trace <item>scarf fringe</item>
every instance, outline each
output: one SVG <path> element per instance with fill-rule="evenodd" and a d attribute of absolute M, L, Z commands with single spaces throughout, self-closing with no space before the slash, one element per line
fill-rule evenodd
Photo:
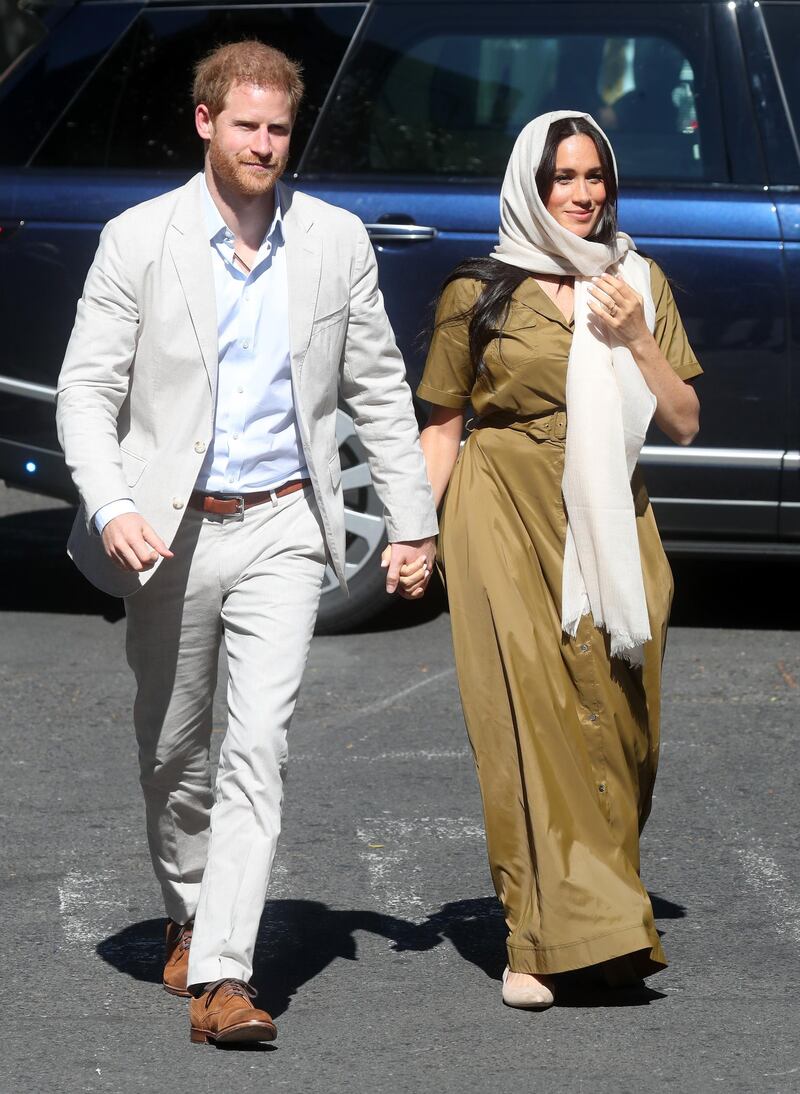
<path fill-rule="evenodd" d="M 643 647 L 652 637 L 649 632 L 633 634 L 610 630 L 602 620 L 594 619 L 595 626 L 609 635 L 610 639 L 610 652 L 612 657 L 619 657 L 635 667 L 643 664 Z M 568 619 L 562 620 L 562 630 L 564 634 L 573 639 L 577 637 L 577 632 L 581 619 L 592 611 L 589 607 Z"/>

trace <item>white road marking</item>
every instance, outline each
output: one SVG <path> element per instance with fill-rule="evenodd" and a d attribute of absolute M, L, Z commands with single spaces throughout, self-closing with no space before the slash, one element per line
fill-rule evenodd
<path fill-rule="evenodd" d="M 357 836 L 362 846 L 358 854 L 366 868 L 373 897 L 381 909 L 393 915 L 421 923 L 426 917 L 420 913 L 430 900 L 423 900 L 424 876 L 419 854 L 421 846 L 436 840 L 469 841 L 484 839 L 483 826 L 470 818 L 434 817 L 404 818 L 366 817 L 357 829 Z"/>
<path fill-rule="evenodd" d="M 354 712 L 353 717 L 359 719 L 384 710 L 421 689 L 444 679 L 454 676 L 455 668 L 451 667 L 437 673 L 425 676 L 425 678 L 385 698 L 367 705 Z"/>
<path fill-rule="evenodd" d="M 359 755 L 348 756 L 349 759 L 370 763 L 389 761 L 419 761 L 465 759 L 471 755 L 467 748 L 461 749 L 425 749 L 384 752 L 373 756 Z"/>
<path fill-rule="evenodd" d="M 59 887 L 59 901 L 62 925 L 65 938 L 70 943 L 93 947 L 129 921 L 130 915 L 126 900 L 112 894 L 118 891 L 118 877 L 109 871 L 100 871 L 90 874 L 77 870 L 71 870 L 65 876 L 63 882 Z"/>
<path fill-rule="evenodd" d="M 425 749 L 389 751 L 372 755 L 361 754 L 348 751 L 340 753 L 338 759 L 349 762 L 357 762 L 371 764 L 379 762 L 407 761 L 460 760 L 469 758 L 471 754 L 468 748 L 460 749 Z M 330 761 L 330 753 L 321 753 L 304 752 L 300 753 L 290 753 L 289 760 L 290 766 L 297 763 Z"/>
<path fill-rule="evenodd" d="M 268 900 L 282 899 L 290 895 L 289 871 L 287 866 L 278 856 L 273 862 L 268 888 L 267 895 Z"/>
<path fill-rule="evenodd" d="M 800 902 L 797 895 L 797 886 L 767 852 L 765 847 L 757 837 L 751 835 L 743 840 L 736 840 L 750 846 L 732 848 L 743 866 L 745 881 L 766 903 L 779 931 L 796 944 L 800 944 Z"/>

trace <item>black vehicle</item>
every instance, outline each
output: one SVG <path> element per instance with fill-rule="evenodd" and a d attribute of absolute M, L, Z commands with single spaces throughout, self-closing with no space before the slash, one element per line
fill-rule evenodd
<path fill-rule="evenodd" d="M 294 185 L 353 210 L 367 224 L 378 254 L 384 296 L 414 387 L 423 364 L 419 333 L 440 280 L 462 257 L 489 253 L 496 238 L 499 184 L 514 138 L 530 116 L 561 106 L 589 111 L 606 128 L 617 154 L 621 177 L 620 224 L 670 275 L 690 339 L 707 373 L 701 381 L 702 427 L 698 445 L 678 449 L 653 431 L 642 457 L 665 545 L 675 553 L 800 553 L 800 67 L 800 2 L 651 0 L 461 2 L 408 0 L 305 4 L 77 1 L 71 4 L 28 8 L 34 42 L 0 82 L 4 139 L 0 150 L 0 476 L 12 484 L 71 499 L 74 495 L 56 441 L 52 403 L 56 379 L 84 278 L 103 223 L 126 207 L 180 184 L 201 166 L 201 146 L 194 133 L 189 85 L 194 60 L 218 42 L 253 35 L 303 61 L 309 90 L 293 139 Z M 328 581 L 322 600 L 321 629 L 345 628 L 381 608 L 382 514 L 351 422 L 343 410 L 338 417 L 348 529 L 349 601 Z"/>

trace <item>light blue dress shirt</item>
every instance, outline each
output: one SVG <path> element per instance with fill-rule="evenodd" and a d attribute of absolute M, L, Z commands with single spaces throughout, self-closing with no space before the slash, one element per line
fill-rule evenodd
<path fill-rule="evenodd" d="M 248 275 L 234 265 L 234 237 L 206 189 L 206 216 L 212 250 L 219 337 L 219 367 L 213 437 L 195 485 L 201 491 L 239 494 L 275 488 L 287 481 L 307 477 L 295 411 L 290 364 L 287 275 L 282 216 L 277 190 L 275 215 Z"/>
<path fill-rule="evenodd" d="M 202 492 L 239 494 L 276 488 L 283 483 L 308 476 L 297 425 L 291 380 L 288 314 L 288 290 L 281 206 L 277 191 L 275 214 L 248 275 L 234 265 L 234 235 L 226 225 L 209 192 L 204 185 L 206 223 L 211 248 L 218 324 L 218 378 L 213 435 L 195 485 Z M 136 510 L 131 498 L 110 502 L 95 513 L 94 523 L 99 533 L 113 517 Z"/>

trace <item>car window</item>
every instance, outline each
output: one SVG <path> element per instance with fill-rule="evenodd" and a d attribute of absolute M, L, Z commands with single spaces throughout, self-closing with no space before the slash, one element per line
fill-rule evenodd
<path fill-rule="evenodd" d="M 545 111 L 570 107 L 591 113 L 610 135 L 624 180 L 727 180 L 712 42 L 706 5 L 567 4 L 431 4 L 408 9 L 389 7 L 375 11 L 340 83 L 314 144 L 302 166 L 304 171 L 342 174 L 501 177 L 516 135 L 528 120 Z"/>
<path fill-rule="evenodd" d="M 135 17 L 137 8 L 129 3 L 81 6 L 63 13 L 60 9 L 52 13 L 56 24 L 49 34 L 20 58 L 21 64 L 11 66 L 0 84 L 0 107 L 3 119 L 3 138 L 0 142 L 0 166 L 22 166 L 28 163 L 31 156 L 69 103 L 87 81 L 98 64 Z"/>
<path fill-rule="evenodd" d="M 766 3 L 760 4 L 768 33 L 774 60 L 777 68 L 793 129 L 795 150 L 800 160 L 800 3 Z"/>
<path fill-rule="evenodd" d="M 29 49 L 42 39 L 46 33 L 46 28 L 39 18 L 31 12 L 21 9 L 11 0 L 0 0 L 0 83 L 13 63 Z"/>
<path fill-rule="evenodd" d="M 194 128 L 191 88 L 194 63 L 217 44 L 252 36 L 275 46 L 303 64 L 306 94 L 292 137 L 292 159 L 298 158 L 362 13 L 364 6 L 353 4 L 341 6 L 192 9 L 159 9 L 142 12 L 118 43 L 103 60 L 86 86 L 70 105 L 33 159 L 35 166 L 133 168 L 156 170 L 199 168 L 203 150 Z"/>

